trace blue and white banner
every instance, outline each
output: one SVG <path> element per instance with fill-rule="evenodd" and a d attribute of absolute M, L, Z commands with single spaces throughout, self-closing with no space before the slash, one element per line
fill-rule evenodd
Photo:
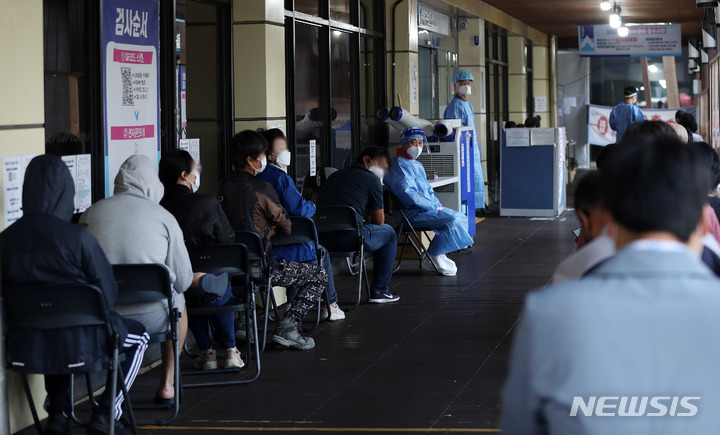
<path fill-rule="evenodd" d="M 105 197 L 110 196 L 114 179 L 121 165 L 131 154 L 144 154 L 157 164 L 160 150 L 159 65 L 158 61 L 159 47 L 159 0 L 103 0 L 103 40 L 102 44 L 103 92 L 105 127 Z"/>
<path fill-rule="evenodd" d="M 682 37 L 680 24 L 657 24 L 655 25 L 628 25 L 629 34 L 624 37 L 618 36 L 618 30 L 608 25 L 589 25 L 579 26 L 579 52 L 581 57 L 608 57 L 612 56 L 641 57 L 682 56 Z"/>
<path fill-rule="evenodd" d="M 609 120 L 613 107 L 594 105 L 587 105 L 588 117 L 587 140 L 589 144 L 603 146 L 616 142 L 616 132 L 610 128 Z M 678 109 L 651 109 L 641 108 L 646 120 L 655 121 L 661 121 L 669 123 L 675 123 L 675 115 Z M 696 107 L 682 107 L 683 110 L 695 116 L 696 111 Z"/>

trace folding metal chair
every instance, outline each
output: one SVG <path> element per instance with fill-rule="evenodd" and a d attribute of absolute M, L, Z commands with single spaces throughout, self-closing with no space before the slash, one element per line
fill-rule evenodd
<path fill-rule="evenodd" d="M 400 268 L 404 255 L 406 249 L 409 242 L 419 257 L 419 268 L 422 269 L 422 261 L 424 256 L 427 256 L 437 273 L 441 273 L 434 259 L 428 253 L 418 233 L 421 233 L 430 239 L 428 232 L 433 230 L 429 228 L 416 228 L 412 225 L 405 212 L 402 202 L 389 189 L 384 189 L 384 199 L 386 206 L 388 203 L 393 216 L 399 221 L 396 231 L 399 239 L 401 235 L 404 236 L 404 242 L 398 260 L 397 266 L 393 269 L 393 273 L 397 272 Z M 412 240 L 411 234 L 416 238 Z"/>
<path fill-rule="evenodd" d="M 320 266 L 321 260 L 321 256 L 317 232 L 315 225 L 312 219 L 305 217 L 290 217 L 292 224 L 291 234 L 283 234 L 273 236 L 270 241 L 273 246 L 282 246 L 299 244 L 304 243 L 313 243 L 316 254 L 316 264 Z M 314 328 L 318 326 L 320 322 L 322 303 L 322 298 L 318 301 L 316 322 Z"/>
<path fill-rule="evenodd" d="M 167 425 L 178 416 L 182 392 L 179 359 L 179 323 L 181 314 L 173 302 L 173 290 L 168 270 L 163 264 L 121 264 L 113 266 L 113 271 L 118 287 L 118 297 L 116 304 L 121 305 L 125 304 L 146 303 L 164 301 L 168 304 L 169 319 L 168 328 L 164 331 L 150 336 L 149 344 L 156 343 L 163 343 L 171 339 L 173 344 L 174 358 L 173 356 L 175 378 L 174 379 L 175 402 L 171 409 L 173 410 L 171 415 L 168 419 L 151 421 L 139 421 L 140 424 Z M 167 408 L 167 405 L 152 404 L 136 406 L 136 409 L 160 409 Z"/>
<path fill-rule="evenodd" d="M 318 169 L 315 176 L 311 176 L 309 171 L 306 173 L 301 189 L 301 194 L 305 199 L 316 203 L 320 190 L 330 176 L 334 173 L 338 171 L 338 169 L 331 167 L 323 167 Z"/>
<path fill-rule="evenodd" d="M 237 313 L 242 311 L 245 315 L 247 332 L 253 330 L 254 340 L 246 340 L 246 352 L 247 362 L 243 368 L 235 369 L 220 369 L 209 371 L 195 371 L 183 372 L 183 376 L 241 372 L 249 368 L 254 354 L 255 362 L 255 373 L 251 378 L 231 381 L 195 383 L 184 383 L 182 388 L 190 388 L 234 385 L 250 383 L 258 379 L 261 370 L 260 355 L 258 344 L 254 288 L 250 282 L 251 271 L 248 256 L 248 249 L 244 244 L 237 243 L 231 244 L 194 246 L 188 248 L 193 270 L 212 274 L 227 273 L 231 279 L 233 291 L 237 296 L 237 291 L 245 291 L 244 300 L 236 296 L 230 299 L 224 306 L 216 307 L 208 307 L 188 308 L 188 315 L 209 315 L 228 312 Z"/>
<path fill-rule="evenodd" d="M 364 238 L 361 234 L 361 228 L 357 218 L 357 213 L 352 207 L 346 206 L 339 207 L 318 207 L 315 216 L 315 223 L 320 243 L 327 249 L 332 258 L 351 259 L 358 264 L 358 288 L 357 299 L 351 309 L 355 309 L 361 304 L 363 282 L 364 280 L 369 299 L 370 286 L 368 280 L 364 256 Z M 339 246 L 337 240 L 347 237 L 353 238 L 353 242 L 346 246 Z"/>
<path fill-rule="evenodd" d="M 255 287 L 260 292 L 263 302 L 264 313 L 263 326 L 263 333 L 261 351 L 264 352 L 267 343 L 269 314 L 270 307 L 272 307 L 275 318 L 275 320 L 279 319 L 279 314 L 277 309 L 277 305 L 272 288 L 272 284 L 270 280 L 271 269 L 267 263 L 265 253 L 265 248 L 261 238 L 257 233 L 248 231 L 235 231 L 236 242 L 247 246 L 251 272 L 250 277 L 251 286 Z"/>
<path fill-rule="evenodd" d="M 108 342 L 108 350 L 107 361 L 86 361 L 84 365 L 67 369 L 67 375 L 108 370 L 112 385 L 110 393 L 114 398 L 117 394 L 117 381 L 119 376 L 124 378 L 120 364 L 124 359 L 124 355 L 120 355 L 120 335 L 114 330 L 110 320 L 109 310 L 103 293 L 99 288 L 89 285 L 68 285 L 64 286 L 5 286 L 3 292 L 8 331 L 8 340 L 11 346 L 14 338 L 19 330 L 47 331 L 83 327 L 104 327 Z M 11 361 L 10 368 L 20 374 L 35 426 L 39 434 L 43 433 L 26 376 L 28 373 L 43 374 L 25 370 L 23 363 Z M 129 395 L 123 381 L 121 386 L 131 426 L 135 433 L 135 422 Z M 115 407 L 111 406 L 109 418 L 110 423 L 115 421 Z M 76 423 L 81 424 L 76 418 L 73 406 L 71 411 L 72 417 Z M 92 390 L 88 384 L 88 394 L 93 404 Z M 115 435 L 115 425 L 110 424 L 110 434 Z M 67 347 L 72 347 L 75 343 L 67 343 Z M 64 374 L 53 372 L 54 375 Z"/>

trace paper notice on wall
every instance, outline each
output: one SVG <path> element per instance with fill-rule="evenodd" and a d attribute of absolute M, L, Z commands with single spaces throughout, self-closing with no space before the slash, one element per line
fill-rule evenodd
<path fill-rule="evenodd" d="M 2 158 L 3 176 L 3 214 L 4 228 L 6 228 L 22 216 L 22 185 L 24 176 L 22 166 L 22 156 L 10 156 Z"/>
<path fill-rule="evenodd" d="M 530 145 L 536 146 L 537 145 L 555 145 L 555 129 L 529 129 L 531 135 L 530 140 Z"/>
<path fill-rule="evenodd" d="M 83 154 L 77 155 L 76 166 L 76 193 L 77 213 L 81 213 L 87 210 L 92 204 L 91 158 L 91 154 Z"/>
<path fill-rule="evenodd" d="M 534 98 L 535 109 L 534 112 L 539 113 L 547 112 L 548 110 L 548 100 L 546 96 L 539 96 Z"/>
<path fill-rule="evenodd" d="M 77 184 L 77 167 L 76 169 L 77 161 L 77 155 L 70 155 L 68 156 L 61 156 L 62 161 L 65 163 L 72 177 L 75 190 L 74 203 L 73 208 L 77 214 L 78 207 Z"/>
<path fill-rule="evenodd" d="M 418 100 L 418 74 L 417 63 L 413 62 L 411 65 L 411 104 L 417 104 Z M 395 98 L 395 96 L 392 97 Z"/>
<path fill-rule="evenodd" d="M 192 157 L 196 164 L 200 164 L 199 138 L 192 138 L 190 139 L 180 139 L 179 144 L 179 149 L 187 151 Z"/>
<path fill-rule="evenodd" d="M 563 101 L 563 105 L 566 107 L 577 107 L 577 98 L 575 97 L 565 97 Z"/>
<path fill-rule="evenodd" d="M 317 172 L 316 153 L 316 139 L 315 141 L 314 139 L 309 141 L 309 146 L 310 172 L 310 176 L 316 176 Z"/>
<path fill-rule="evenodd" d="M 514 128 L 505 130 L 506 138 L 506 147 L 530 147 L 530 129 L 520 128 Z"/>

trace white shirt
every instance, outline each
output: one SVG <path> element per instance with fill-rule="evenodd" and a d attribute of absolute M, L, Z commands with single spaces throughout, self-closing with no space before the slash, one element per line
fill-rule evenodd
<path fill-rule="evenodd" d="M 559 265 L 552 279 L 552 284 L 557 284 L 582 277 L 588 271 L 600 263 L 615 255 L 616 251 L 615 240 L 608 236 L 605 229 L 599 236 L 578 250 L 574 252 Z"/>

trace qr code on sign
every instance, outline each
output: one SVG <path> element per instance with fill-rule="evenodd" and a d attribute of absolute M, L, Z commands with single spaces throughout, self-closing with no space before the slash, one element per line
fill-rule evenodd
<path fill-rule="evenodd" d="M 133 94 L 132 79 L 131 68 L 125 67 L 121 67 L 122 91 L 122 106 L 133 106 L 134 104 Z"/>

